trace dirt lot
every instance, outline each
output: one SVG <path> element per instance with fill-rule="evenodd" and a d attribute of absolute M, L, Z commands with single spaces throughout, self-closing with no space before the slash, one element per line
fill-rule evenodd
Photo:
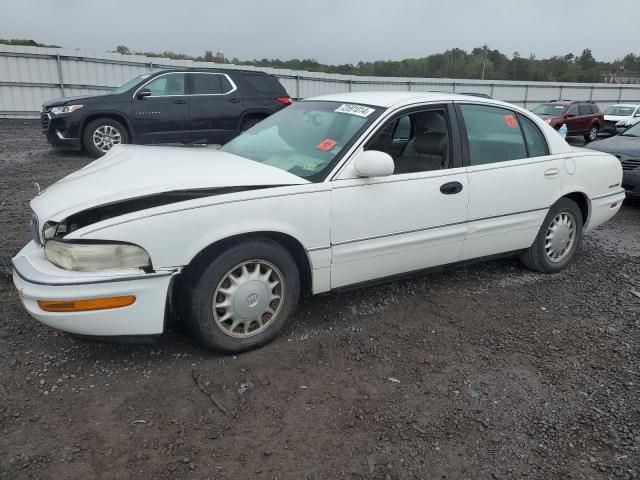
<path fill-rule="evenodd" d="M 305 301 L 282 337 L 261 350 L 234 357 L 217 355 L 198 346 L 177 327 L 154 344 L 122 345 L 87 343 L 39 324 L 24 313 L 10 279 L 0 280 L 0 479 L 117 479 L 134 478 L 161 479 L 519 479 L 586 479 L 639 478 L 640 472 L 640 293 L 640 248 L 640 207 L 627 205 L 612 222 L 586 237 L 577 260 L 562 275 L 546 276 L 528 272 L 515 259 L 506 259 Z M 86 156 L 50 150 L 33 122 L 1 121 L 0 126 L 0 258 L 15 254 L 28 237 L 28 201 L 33 194 L 32 181 L 47 185 L 89 161 Z M 217 400 L 227 413 L 215 406 L 207 392 Z M 193 377 L 201 376 L 201 391 Z"/>

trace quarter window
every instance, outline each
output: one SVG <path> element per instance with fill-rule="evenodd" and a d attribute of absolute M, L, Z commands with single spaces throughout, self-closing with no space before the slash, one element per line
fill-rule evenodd
<path fill-rule="evenodd" d="M 549 154 L 547 142 L 539 128 L 534 123 L 534 122 L 522 115 L 518 114 L 518 119 L 524 135 L 526 143 L 529 158 L 532 157 L 544 156 Z"/>
<path fill-rule="evenodd" d="M 219 74 L 200 74 L 196 73 L 192 74 L 193 86 L 193 94 L 198 95 L 224 94 L 228 93 L 232 90 L 232 86 L 226 77 L 226 76 Z"/>
<path fill-rule="evenodd" d="M 145 87 L 151 91 L 151 96 L 185 95 L 185 73 L 172 73 L 170 74 L 162 75 L 149 82 Z"/>
<path fill-rule="evenodd" d="M 496 107 L 477 105 L 460 105 L 466 127 L 471 165 L 480 165 L 519 159 L 527 157 L 527 151 L 517 115 L 512 111 Z"/>
<path fill-rule="evenodd" d="M 582 115 L 588 115 L 592 114 L 590 105 L 586 104 L 580 104 L 579 107 L 579 114 Z"/>

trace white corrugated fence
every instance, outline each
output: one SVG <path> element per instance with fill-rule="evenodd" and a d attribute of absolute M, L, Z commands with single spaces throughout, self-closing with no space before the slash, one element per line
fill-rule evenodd
<path fill-rule="evenodd" d="M 435 78 L 371 77 L 219 64 L 113 53 L 99 53 L 80 50 L 0 45 L 0 118 L 25 118 L 36 117 L 44 101 L 63 96 L 74 96 L 103 93 L 122 84 L 137 75 L 165 68 L 185 67 L 202 68 L 234 68 L 260 70 L 276 75 L 293 98 L 305 98 L 330 93 L 375 90 L 472 92 L 488 94 L 495 98 L 530 108 L 540 103 L 555 99 L 594 100 L 603 108 L 614 103 L 629 102 L 640 103 L 640 85 L 630 85 L 511 81 Z"/>

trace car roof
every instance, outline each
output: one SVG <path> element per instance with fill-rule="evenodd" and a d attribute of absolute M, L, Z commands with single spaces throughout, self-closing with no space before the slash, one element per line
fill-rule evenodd
<path fill-rule="evenodd" d="M 476 96 L 468 96 L 459 94 L 443 92 L 404 92 L 382 91 L 370 91 L 368 92 L 355 92 L 341 93 L 319 96 L 306 99 L 303 101 L 327 101 L 362 104 L 386 108 L 396 106 L 408 105 L 413 103 L 426 102 L 462 100 L 466 99 L 477 103 L 500 104 L 507 105 L 503 102 Z"/>
<path fill-rule="evenodd" d="M 211 68 L 174 68 L 158 70 L 153 74 L 179 72 L 190 72 L 213 73 L 221 73 L 232 74 L 234 73 L 251 74 L 266 76 L 274 76 L 266 72 L 258 71 L 254 70 L 240 69 L 233 69 L 219 68 L 213 67 Z"/>

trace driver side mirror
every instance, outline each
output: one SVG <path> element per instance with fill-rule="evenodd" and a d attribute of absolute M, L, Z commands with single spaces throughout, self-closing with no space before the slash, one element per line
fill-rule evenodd
<path fill-rule="evenodd" d="M 572 118 L 576 116 L 576 114 L 574 113 L 567 113 L 565 116 L 565 118 Z"/>
<path fill-rule="evenodd" d="M 367 150 L 359 153 L 354 162 L 354 167 L 357 173 L 361 177 L 378 177 L 389 176 L 393 174 L 395 166 L 392 157 L 387 153 L 375 150 Z"/>
<path fill-rule="evenodd" d="M 146 97 L 147 97 L 151 96 L 151 92 L 149 88 L 142 88 L 137 94 L 137 98 L 139 99 L 143 99 Z"/>

